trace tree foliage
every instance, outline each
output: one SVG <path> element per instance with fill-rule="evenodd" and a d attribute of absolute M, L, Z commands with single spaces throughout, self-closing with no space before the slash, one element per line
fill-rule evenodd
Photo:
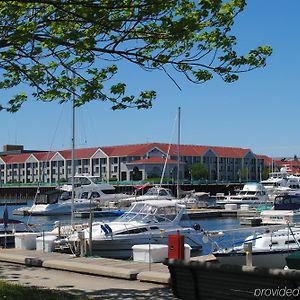
<path fill-rule="evenodd" d="M 266 167 L 265 169 L 264 167 L 261 174 L 262 180 L 266 180 L 268 178 L 271 171 L 269 167 Z"/>
<path fill-rule="evenodd" d="M 124 109 L 128 107 L 149 108 L 156 96 L 155 90 L 142 91 L 137 95 L 127 94 L 126 82 L 118 82 L 115 78 L 118 71 L 118 60 L 124 60 L 133 63 L 146 70 L 160 70 L 175 82 L 174 75 L 178 72 L 194 83 L 202 83 L 218 75 L 226 82 L 232 82 L 238 79 L 238 74 L 265 66 L 267 56 L 271 55 L 271 48 L 267 46 L 260 46 L 241 56 L 235 50 L 236 38 L 229 33 L 235 18 L 246 7 L 246 0 L 199 0 L 199 2 L 188 0 L 22 0 L 16 1 L 8 0 L 0 3 L 1 29 L 0 51 L 1 89 L 13 89 L 16 95 L 9 99 L 3 99 L 0 108 L 12 112 L 17 111 L 29 96 L 41 101 L 69 101 L 74 95 L 76 107 L 93 100 L 110 101 L 113 109 Z M 24 84 L 31 87 L 29 95 L 23 93 Z"/>
<path fill-rule="evenodd" d="M 189 167 L 189 169 L 192 179 L 196 180 L 203 179 L 207 179 L 208 177 L 208 170 L 200 163 L 195 163 Z"/>

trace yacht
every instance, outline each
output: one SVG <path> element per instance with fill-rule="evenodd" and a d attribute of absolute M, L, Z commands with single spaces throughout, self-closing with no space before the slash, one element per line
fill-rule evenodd
<path fill-rule="evenodd" d="M 108 206 L 110 202 L 114 203 L 121 199 L 128 197 L 128 195 L 116 193 L 115 188 L 111 185 L 101 181 L 99 177 L 83 174 L 83 175 L 74 175 L 74 202 L 72 200 L 72 186 L 71 181 L 59 187 L 54 191 L 39 195 L 35 199 L 31 207 L 25 207 L 14 210 L 13 214 L 38 215 L 64 215 L 72 213 L 72 201 L 73 204 L 74 211 L 85 211 L 100 206 Z"/>
<path fill-rule="evenodd" d="M 242 265 L 245 264 L 246 258 L 246 254 L 244 250 L 245 243 L 251 243 L 252 249 L 252 262 L 253 266 L 273 268 L 284 268 L 286 265 L 286 257 L 293 251 L 299 250 L 300 246 L 300 227 L 294 227 L 286 226 L 284 228 L 273 230 L 268 229 L 263 233 L 258 233 L 248 236 L 242 245 L 224 249 L 220 249 L 213 251 L 214 256 L 222 263 Z"/>
<path fill-rule="evenodd" d="M 270 210 L 265 210 L 261 212 L 260 216 L 262 220 L 262 224 L 292 224 L 300 222 L 300 194 L 287 193 L 289 194 L 283 194 L 275 197 L 273 208 Z"/>
<path fill-rule="evenodd" d="M 110 222 L 94 222 L 91 227 L 91 236 L 89 227 L 83 229 L 83 234 L 86 241 L 92 238 L 92 249 L 93 255 L 98 255 L 102 257 L 117 258 L 128 258 L 132 256 L 132 248 L 134 245 L 149 244 L 168 244 L 168 235 L 179 233 L 185 237 L 185 243 L 189 245 L 192 250 L 202 250 L 202 242 L 201 235 L 197 230 L 201 229 L 198 223 L 193 227 L 184 227 L 180 225 L 180 222 L 186 214 L 185 206 L 177 204 L 174 200 L 146 200 L 133 203 L 130 209 L 118 218 Z M 76 247 L 78 239 L 78 234 L 74 233 L 67 237 L 56 241 L 56 249 L 59 251 L 76 251 Z"/>
<path fill-rule="evenodd" d="M 191 209 L 206 208 L 211 204 L 212 204 L 212 200 L 210 197 L 210 193 L 204 192 L 196 192 L 192 191 L 194 192 L 188 193 L 185 196 L 185 197 L 178 199 L 177 202 L 178 203 L 186 206 L 187 209 Z"/>
<path fill-rule="evenodd" d="M 159 186 L 156 186 L 149 188 L 145 194 L 143 195 L 136 195 L 122 199 L 119 200 L 119 203 L 125 205 L 129 205 L 133 202 L 143 201 L 148 200 L 170 200 L 175 199 L 174 195 L 170 189 Z"/>
<path fill-rule="evenodd" d="M 223 198 L 225 199 L 216 200 L 216 204 L 218 205 L 235 204 L 239 206 L 245 204 L 245 205 L 249 205 L 251 207 L 255 207 L 268 204 L 269 202 L 269 198 L 268 198 L 266 190 L 262 184 L 258 183 L 246 183 L 243 187 L 243 189 L 239 191 L 236 195 L 230 195 Z"/>
<path fill-rule="evenodd" d="M 295 192 L 299 192 L 300 194 L 300 184 L 299 177 L 293 175 L 288 173 L 284 170 L 279 171 L 281 172 L 272 172 L 269 174 L 269 178 L 260 182 L 265 188 L 270 199 L 274 200 L 276 196 L 286 193 Z"/>

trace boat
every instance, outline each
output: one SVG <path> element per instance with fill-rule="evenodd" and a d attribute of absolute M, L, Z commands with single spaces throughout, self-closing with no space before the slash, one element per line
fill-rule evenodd
<path fill-rule="evenodd" d="M 215 257 L 222 263 L 231 264 L 244 265 L 246 261 L 246 256 L 245 245 L 250 243 L 252 248 L 252 262 L 253 266 L 273 268 L 284 268 L 286 265 L 286 257 L 295 251 L 300 249 L 300 227 L 292 226 L 286 226 L 282 228 L 272 229 L 268 228 L 264 233 L 255 233 L 247 237 L 241 245 L 228 248 L 219 248 L 212 252 Z"/>
<path fill-rule="evenodd" d="M 185 205 L 187 209 L 192 209 L 205 208 L 209 207 L 212 202 L 211 198 L 210 197 L 210 193 L 204 192 L 199 192 L 191 191 L 193 192 L 186 193 L 185 197 L 181 198 L 177 200 L 177 203 Z"/>
<path fill-rule="evenodd" d="M 290 194 L 283 194 L 275 198 L 273 207 L 269 210 L 265 210 L 261 212 L 260 217 L 262 220 L 262 224 L 288 224 L 286 223 L 292 224 L 300 222 L 300 194 L 288 193 Z"/>
<path fill-rule="evenodd" d="M 132 204 L 130 203 L 148 200 L 162 200 L 160 199 L 166 200 L 170 200 L 175 199 L 175 198 L 171 190 L 171 189 L 166 188 L 159 186 L 154 186 L 150 188 L 149 188 L 145 194 L 144 195 L 140 195 L 128 196 L 124 198 L 118 200 L 118 203 L 122 206 L 129 206 Z"/>
<path fill-rule="evenodd" d="M 268 179 L 264 180 L 260 182 L 265 188 L 270 199 L 274 200 L 276 196 L 287 193 L 294 192 L 299 192 L 300 194 L 300 184 L 299 177 L 293 175 L 286 172 L 286 169 L 283 169 L 279 172 L 271 172 L 269 175 Z"/>
<path fill-rule="evenodd" d="M 168 235 L 179 233 L 185 236 L 185 243 L 190 245 L 191 249 L 200 251 L 202 248 L 202 242 L 201 235 L 197 230 L 201 229 L 198 223 L 193 227 L 184 227 L 180 225 L 180 221 L 186 216 L 185 206 L 177 204 L 174 200 L 145 200 L 132 203 L 131 208 L 118 218 L 110 222 L 93 222 L 91 227 L 83 228 L 84 239 L 92 244 L 92 254 L 110 258 L 128 258 L 132 256 L 132 248 L 134 245 L 149 244 L 168 244 Z M 76 251 L 78 239 L 78 233 L 70 235 L 55 242 L 57 251 Z"/>
<path fill-rule="evenodd" d="M 125 194 L 117 193 L 113 185 L 103 182 L 99 177 L 86 174 L 78 174 L 74 176 L 74 211 L 84 211 L 95 208 L 99 206 L 106 207 L 112 202 L 114 203 L 129 196 Z M 22 207 L 13 211 L 13 214 L 34 215 L 64 215 L 71 214 L 72 209 L 72 184 L 69 182 L 54 190 L 44 194 L 38 195 L 34 201 L 33 205 L 30 207 Z"/>
<path fill-rule="evenodd" d="M 9 216 L 7 205 L 5 205 L 2 218 L 0 218 L 0 247 L 6 248 L 10 247 L 8 248 L 14 247 L 15 243 L 15 234 L 18 233 L 29 232 L 33 232 L 35 228 L 32 224 L 27 224 L 19 220 L 11 218 Z"/>
<path fill-rule="evenodd" d="M 259 207 L 257 206 L 265 205 L 269 203 L 269 198 L 268 198 L 266 190 L 262 184 L 258 183 L 254 183 L 250 182 L 251 183 L 246 183 L 243 187 L 243 189 L 239 191 L 236 195 L 230 195 L 226 196 L 222 199 L 218 200 L 216 200 L 216 204 L 219 205 L 224 206 L 227 204 L 235 204 L 238 206 L 245 205 L 249 205 L 249 207 Z"/>

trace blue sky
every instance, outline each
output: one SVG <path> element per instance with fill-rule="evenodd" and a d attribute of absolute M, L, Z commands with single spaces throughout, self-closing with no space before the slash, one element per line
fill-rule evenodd
<path fill-rule="evenodd" d="M 238 82 L 227 84 L 218 78 L 201 85 L 193 85 L 180 76 L 176 77 L 182 89 L 181 91 L 161 72 L 145 72 L 136 67 L 121 62 L 120 78 L 125 80 L 130 90 L 134 92 L 147 89 L 155 89 L 158 95 L 151 110 L 142 110 L 111 111 L 108 103 L 93 103 L 78 109 L 76 125 L 76 144 L 77 148 L 152 142 L 177 142 L 173 128 L 178 106 L 181 106 L 181 143 L 189 144 L 251 148 L 254 153 L 272 156 L 300 156 L 300 120 L 299 81 L 298 66 L 300 66 L 299 41 L 300 20 L 298 16 L 300 9 L 300 0 L 250 0 L 245 11 L 237 17 L 233 32 L 238 37 L 238 48 L 242 53 L 259 45 L 267 44 L 273 47 L 273 55 L 269 58 L 267 67 L 242 74 Z M 26 149 L 57 150 L 71 148 L 71 106 L 52 103 L 39 103 L 30 99 L 17 114 L 0 113 L 0 146 L 6 144 L 23 144 Z M 2 91 L 1 99 L 6 99 L 6 92 Z"/>

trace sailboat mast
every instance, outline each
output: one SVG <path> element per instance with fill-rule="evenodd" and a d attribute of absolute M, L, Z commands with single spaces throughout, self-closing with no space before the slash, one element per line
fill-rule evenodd
<path fill-rule="evenodd" d="M 74 224 L 74 199 L 75 197 L 74 192 L 75 184 L 74 180 L 75 174 L 75 90 L 73 94 L 72 105 L 72 152 L 71 156 L 72 174 L 72 182 L 71 201 L 71 225 L 73 228 Z M 75 78 L 75 75 L 73 75 L 73 78 Z"/>
<path fill-rule="evenodd" d="M 180 119 L 181 109 L 182 108 L 178 107 L 178 135 L 177 152 L 177 198 L 179 198 L 179 187 L 180 171 Z"/>

